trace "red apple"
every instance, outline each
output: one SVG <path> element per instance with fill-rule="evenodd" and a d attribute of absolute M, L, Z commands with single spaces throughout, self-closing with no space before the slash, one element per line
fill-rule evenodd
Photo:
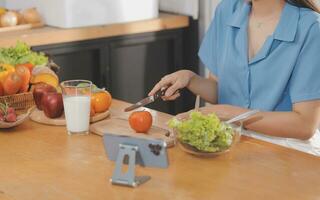
<path fill-rule="evenodd" d="M 45 114 L 48 118 L 57 118 L 62 116 L 64 109 L 63 105 L 63 101 L 62 94 L 60 93 L 52 92 L 50 93 L 46 93 L 42 96 L 41 101 L 41 105 L 43 110 Z"/>
<path fill-rule="evenodd" d="M 36 105 L 39 110 L 42 110 L 41 102 L 42 96 L 46 93 L 56 92 L 56 89 L 52 86 L 45 83 L 39 83 L 35 85 L 33 91 L 33 95 Z"/>

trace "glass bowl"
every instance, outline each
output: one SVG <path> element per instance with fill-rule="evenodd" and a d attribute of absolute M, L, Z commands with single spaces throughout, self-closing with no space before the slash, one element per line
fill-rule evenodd
<path fill-rule="evenodd" d="M 228 148 L 221 151 L 213 152 L 208 152 L 200 150 L 199 150 L 195 147 L 183 142 L 179 139 L 179 132 L 176 130 L 174 130 L 176 135 L 177 135 L 177 143 L 181 150 L 189 154 L 200 157 L 213 157 L 221 155 L 227 153 L 233 149 L 240 140 L 241 136 L 241 134 L 242 126 L 237 126 L 232 124 L 231 126 L 233 130 L 233 137 L 231 145 Z"/>

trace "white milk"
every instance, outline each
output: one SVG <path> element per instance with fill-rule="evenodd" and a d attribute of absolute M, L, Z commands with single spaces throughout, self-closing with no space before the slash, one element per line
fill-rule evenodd
<path fill-rule="evenodd" d="M 85 132 L 89 131 L 90 110 L 90 96 L 64 96 L 63 100 L 64 104 L 64 110 L 67 124 L 67 128 L 68 132 L 74 133 L 78 133 Z"/>

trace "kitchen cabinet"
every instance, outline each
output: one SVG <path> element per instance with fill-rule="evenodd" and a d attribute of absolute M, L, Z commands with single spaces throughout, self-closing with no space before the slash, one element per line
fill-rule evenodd
<path fill-rule="evenodd" d="M 59 76 L 61 81 L 73 79 L 82 79 L 91 80 L 101 86 L 99 79 L 100 75 L 100 71 L 99 67 L 105 64 L 103 62 L 104 58 L 101 54 L 102 50 L 104 49 L 104 45 L 97 41 L 86 41 L 84 42 L 75 42 L 63 44 L 52 45 L 36 47 L 33 47 L 34 50 L 44 52 L 51 56 L 55 63 L 56 63 L 61 67 L 59 72 Z"/>
<path fill-rule="evenodd" d="M 197 22 L 193 20 L 188 28 L 184 28 L 154 32 L 96 39 L 83 41 L 40 46 L 34 46 L 33 50 L 47 52 L 61 68 L 59 75 L 62 81 L 69 79 L 86 79 L 91 80 L 99 86 L 107 88 L 112 94 L 114 98 L 127 101 L 133 103 L 145 97 L 153 86 L 157 82 L 165 75 L 183 68 L 198 72 L 197 45 Z M 183 95 L 178 101 L 172 102 L 165 102 L 159 101 L 149 107 L 164 112 L 174 114 L 192 109 L 195 97 L 187 91 L 182 91 Z"/>

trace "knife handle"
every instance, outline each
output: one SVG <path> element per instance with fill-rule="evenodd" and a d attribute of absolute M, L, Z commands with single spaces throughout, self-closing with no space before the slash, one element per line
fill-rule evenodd
<path fill-rule="evenodd" d="M 154 95 L 154 99 L 157 99 L 161 97 L 165 96 L 165 94 L 168 88 L 163 88 L 165 89 L 162 89 L 155 93 L 157 94 Z M 179 91 L 181 90 L 177 90 L 174 94 L 174 95 L 181 92 Z"/>
<path fill-rule="evenodd" d="M 162 89 L 156 92 L 154 96 L 154 99 L 158 99 L 159 98 L 165 96 L 165 94 L 168 88 L 164 88 L 166 89 Z"/>

